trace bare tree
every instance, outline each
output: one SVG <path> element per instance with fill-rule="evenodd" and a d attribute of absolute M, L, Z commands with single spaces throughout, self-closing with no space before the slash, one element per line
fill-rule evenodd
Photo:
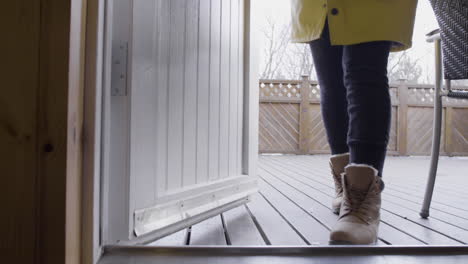
<path fill-rule="evenodd" d="M 388 69 L 388 76 L 390 82 L 394 82 L 403 79 L 411 83 L 417 83 L 422 76 L 422 68 L 419 64 L 420 58 L 414 58 L 406 51 L 397 53 L 391 53 L 389 58 Z"/>
<path fill-rule="evenodd" d="M 314 66 L 311 54 L 309 45 L 299 44 L 291 44 L 288 46 L 287 55 L 284 61 L 284 65 L 283 72 L 284 70 L 284 75 L 290 78 L 296 78 L 303 75 L 315 76 Z"/>
<path fill-rule="evenodd" d="M 290 24 L 279 24 L 273 17 L 267 17 L 265 26 L 260 30 L 263 34 L 265 41 L 263 49 L 263 60 L 261 66 L 261 78 L 266 79 L 296 79 L 303 75 L 314 76 L 314 71 L 313 62 L 311 56 L 309 46 L 304 44 L 295 44 L 290 42 L 291 32 L 291 28 Z"/>
<path fill-rule="evenodd" d="M 265 43 L 262 50 L 263 56 L 261 63 L 261 74 L 260 78 L 267 79 L 297 79 L 302 75 L 309 75 L 312 79 L 316 79 L 315 70 L 309 46 L 304 44 L 295 44 L 290 42 L 291 28 L 290 24 L 283 23 L 271 16 L 267 16 L 265 25 L 261 29 Z M 423 71 L 420 58 L 415 58 L 413 54 L 407 51 L 390 54 L 388 66 L 388 76 L 390 82 L 395 82 L 404 78 L 407 82 L 414 83 L 422 82 L 429 83 L 433 83 L 433 77 L 425 71 Z M 466 85 L 467 81 L 457 81 L 455 85 Z"/>
<path fill-rule="evenodd" d="M 276 21 L 272 17 L 267 17 L 267 22 L 264 28 L 261 29 L 261 33 L 262 32 L 266 41 L 263 51 L 264 57 L 263 65 L 263 69 L 261 74 L 261 78 L 265 79 L 269 79 L 278 78 L 280 74 L 279 72 L 282 68 L 282 62 L 286 52 L 287 45 L 289 40 L 289 36 L 290 28 L 288 25 L 278 25 Z"/>

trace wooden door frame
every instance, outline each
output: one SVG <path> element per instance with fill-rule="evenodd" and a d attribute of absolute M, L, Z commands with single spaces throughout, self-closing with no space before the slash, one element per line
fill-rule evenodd
<path fill-rule="evenodd" d="M 252 26 L 258 24 L 256 17 L 252 15 L 252 0 L 244 0 L 244 59 L 243 57 L 244 69 L 243 75 L 244 81 L 244 107 L 243 112 L 244 116 L 243 139 L 243 174 L 250 175 L 255 175 L 257 172 L 257 165 L 259 149 L 258 150 L 259 102 L 259 86 L 258 88 L 259 76 L 258 72 L 259 64 L 259 57 L 258 36 L 260 35 L 258 29 Z"/>
<path fill-rule="evenodd" d="M 25 206 L 31 206 L 34 211 L 32 219 L 16 219 L 11 229 L 30 230 L 33 224 L 34 233 L 18 234 L 14 241 L 8 241 L 2 244 L 13 248 L 10 253 L 14 258 L 11 262 L 21 261 L 21 257 L 33 259 L 35 263 L 79 264 L 83 263 L 82 236 L 83 213 L 82 206 L 86 203 L 82 200 L 88 197 L 82 193 L 83 165 L 83 142 L 87 140 L 83 133 L 83 122 L 85 75 L 86 8 L 88 0 L 41 0 L 10 2 L 17 6 L 8 6 L 4 10 L 13 14 L 10 18 L 15 18 L 16 25 L 9 25 L 13 31 L 19 28 L 25 32 L 34 36 L 34 41 L 30 45 L 35 48 L 33 56 L 37 56 L 37 64 L 34 72 L 23 72 L 17 76 L 27 79 L 34 79 L 35 84 L 28 87 L 10 87 L 11 90 L 24 89 L 24 96 L 8 98 L 21 107 L 28 100 L 33 111 L 29 109 L 16 111 L 9 116 L 22 121 L 26 118 L 31 123 L 32 131 L 26 131 L 15 122 L 11 124 L 10 133 L 12 137 L 20 136 L 25 138 L 16 142 L 17 149 L 12 153 L 22 154 L 15 157 L 16 164 L 7 164 L 7 173 L 22 173 L 11 177 L 33 187 L 26 195 L 34 197 L 29 205 L 26 199 L 22 200 L 11 214 L 19 216 L 18 211 L 31 210 Z M 16 40 L 18 49 L 24 48 L 24 37 Z M 20 194 L 26 190 L 15 190 L 19 185 L 7 186 Z M 21 152 L 26 145 L 31 151 L 26 154 Z M 31 166 L 30 170 L 20 170 L 19 166 Z M 35 18 L 27 19 L 23 18 L 32 13 Z M 14 13 L 19 6 L 22 11 Z"/>
<path fill-rule="evenodd" d="M 81 101 L 83 61 L 82 54 L 82 21 L 84 21 L 81 10 L 83 0 L 23 0 L 19 1 L 2 1 L 0 5 L 0 15 L 2 35 L 2 93 L 0 111 L 0 131 L 2 182 L 2 202 L 4 206 L 0 223 L 2 227 L 1 248 L 3 262 L 44 263 L 80 263 L 80 226 L 81 132 Z M 72 9 L 77 11 L 71 14 Z"/>
<path fill-rule="evenodd" d="M 36 239 L 35 250 L 37 263 L 82 263 L 82 210 L 83 200 L 82 186 L 83 164 L 83 97 L 85 77 L 85 29 L 87 0 L 40 0 L 39 63 L 39 82 L 36 94 L 37 109 L 36 134 L 37 138 L 36 147 L 36 164 L 30 164 L 36 167 L 35 183 L 36 187 Z"/>
<path fill-rule="evenodd" d="M 83 89 L 83 113 L 84 117 L 83 128 L 83 156 L 82 191 L 82 235 L 81 248 L 82 262 L 87 264 L 96 263 L 102 253 L 102 249 L 99 234 L 100 227 L 101 189 L 100 180 L 101 136 L 101 104 L 103 80 L 103 68 L 105 56 L 103 52 L 105 8 L 106 2 L 103 0 L 87 0 L 86 14 L 85 35 L 86 40 L 85 49 L 85 70 L 84 75 L 85 81 Z"/>

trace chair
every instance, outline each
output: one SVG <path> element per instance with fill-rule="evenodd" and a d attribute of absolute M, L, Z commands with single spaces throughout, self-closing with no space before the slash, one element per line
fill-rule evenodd
<path fill-rule="evenodd" d="M 439 160 L 440 141 L 442 121 L 442 95 L 453 98 L 468 99 L 468 92 L 464 91 L 456 91 L 451 88 L 451 80 L 455 80 L 468 79 L 468 0 L 430 0 L 433 9 L 439 24 L 440 29 L 435 30 L 427 34 L 427 42 L 434 42 L 435 49 L 436 77 L 434 97 L 434 125 L 432 143 L 431 162 L 423 205 L 420 214 L 422 218 L 428 218 L 437 171 L 437 167 Z M 442 89 L 442 75 L 444 76 L 446 89 Z"/>
<path fill-rule="evenodd" d="M 451 80 L 468 79 L 468 0 L 430 0 L 432 6 L 436 16 L 440 29 L 430 32 L 427 36 L 427 42 L 435 42 L 435 57 L 436 71 L 435 75 L 434 112 L 434 122 L 430 169 L 423 205 L 420 214 L 423 219 L 429 217 L 429 210 L 432 198 L 435 182 L 438 164 L 441 135 L 442 109 L 442 97 L 445 96 L 452 98 L 468 99 L 468 92 L 459 90 L 458 91 L 451 89 Z M 442 89 L 442 74 L 446 82 L 445 89 Z"/>

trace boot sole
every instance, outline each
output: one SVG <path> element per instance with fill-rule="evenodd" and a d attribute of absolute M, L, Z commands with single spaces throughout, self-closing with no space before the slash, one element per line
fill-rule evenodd
<path fill-rule="evenodd" d="M 341 208 L 335 208 L 331 210 L 333 211 L 332 212 L 337 215 L 339 215 L 340 209 Z"/>
<path fill-rule="evenodd" d="M 356 244 L 349 241 L 334 240 L 330 240 L 329 243 L 329 245 L 376 245 L 377 243 L 377 241 L 373 242 L 375 243 L 365 244 Z"/>
<path fill-rule="evenodd" d="M 332 241 L 329 241 L 329 245 L 354 245 L 354 244 L 348 241 L 330 240 Z"/>

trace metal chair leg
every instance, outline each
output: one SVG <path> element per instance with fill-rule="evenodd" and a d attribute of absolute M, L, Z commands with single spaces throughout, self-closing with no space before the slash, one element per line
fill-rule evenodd
<path fill-rule="evenodd" d="M 432 198 L 435 182 L 437 171 L 439 156 L 439 152 L 441 137 L 441 130 L 442 108 L 437 102 L 434 111 L 434 117 L 435 115 L 434 123 L 434 127 L 432 144 L 431 159 L 428 182 L 427 183 L 425 195 L 422 208 L 420 214 L 421 217 L 425 218 L 429 218 L 429 210 Z M 437 101 L 441 101 L 441 97 L 439 96 Z"/>
<path fill-rule="evenodd" d="M 433 135 L 431 157 L 431 161 L 428 180 L 423 204 L 420 214 L 421 218 L 429 218 L 429 211 L 433 193 L 437 171 L 439 157 L 439 153 L 441 137 L 442 113 L 442 103 L 441 92 L 442 82 L 441 43 L 440 39 L 435 41 L 436 59 L 436 80 L 434 98 L 434 118 Z"/>

